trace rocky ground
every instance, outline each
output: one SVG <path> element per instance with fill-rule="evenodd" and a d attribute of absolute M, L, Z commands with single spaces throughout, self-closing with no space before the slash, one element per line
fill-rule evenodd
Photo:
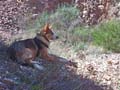
<path fill-rule="evenodd" d="M 1 62 L 0 69 L 0 90 L 119 90 L 120 88 L 120 54 L 115 54 L 111 53 L 107 54 L 103 53 L 103 51 L 94 47 L 90 47 L 84 51 L 74 52 L 72 47 L 69 46 L 60 41 L 57 41 L 52 43 L 50 48 L 50 53 L 52 53 L 59 56 L 57 61 L 52 62 L 48 62 L 39 58 L 35 59 L 39 61 L 44 68 L 44 69 L 40 71 L 36 69 L 34 69 L 30 67 L 22 66 L 13 61 L 9 59 L 6 53 L 3 48 L 0 51 L 0 64 Z"/>
<path fill-rule="evenodd" d="M 54 45 L 54 44 L 50 46 L 58 46 L 61 49 L 59 50 L 56 48 L 55 52 L 53 52 L 53 53 L 63 56 L 61 57 L 65 57 L 69 60 L 72 60 L 73 62 L 77 62 L 77 66 L 78 66 L 75 73 L 77 74 L 75 75 L 83 75 L 83 76 L 88 78 L 100 84 L 101 85 L 112 86 L 110 87 L 114 90 L 119 90 L 120 88 L 120 54 L 118 53 L 112 53 L 108 52 L 107 54 L 107 52 L 105 53 L 103 49 L 97 47 L 91 46 L 87 47 L 87 49 L 85 50 L 81 50 L 77 52 L 74 52 L 72 47 L 67 46 L 59 42 L 58 42 Z M 57 50 L 57 53 L 55 53 L 56 52 Z M 53 48 L 52 50 L 54 50 Z"/>
<path fill-rule="evenodd" d="M 50 53 L 54 54 L 58 56 L 59 56 L 57 60 L 53 62 L 50 62 L 36 58 L 41 64 L 44 68 L 44 69 L 40 71 L 36 69 L 29 67 L 23 66 L 16 63 L 9 59 L 7 54 L 5 50 L 6 50 L 7 47 L 5 46 L 3 42 L 10 42 L 10 38 L 17 33 L 21 33 L 23 32 L 25 23 L 20 23 L 25 21 L 23 20 L 27 20 L 26 17 L 26 12 L 23 12 L 29 9 L 29 8 L 24 7 L 24 2 L 17 2 L 16 4 L 16 0 L 1 0 L 0 3 L 0 56 L 0 90 L 120 90 L 120 54 L 108 52 L 107 53 L 102 49 L 91 45 L 89 46 L 84 50 L 80 50 L 76 52 L 74 52 L 74 47 L 69 46 L 69 45 L 64 43 L 60 40 L 57 41 L 52 43 L 50 49 Z M 120 14 L 120 6 L 118 2 L 111 10 L 116 12 L 114 13 L 118 18 L 119 20 Z M 51 6 L 55 4 L 48 4 L 51 3 L 47 0 L 43 4 L 47 9 L 52 9 L 47 7 L 47 6 Z M 58 0 L 57 4 L 58 3 L 64 1 L 68 2 L 70 1 L 71 3 L 71 0 Z M 39 5 L 36 3 L 31 1 L 34 1 L 32 0 L 31 0 L 30 5 L 31 7 L 31 3 L 37 5 Z M 32 8 L 37 10 L 34 11 L 39 11 L 38 9 L 33 7 Z M 56 3 L 56 1 L 56 0 L 52 0 L 52 1 Z M 39 0 L 37 1 L 42 1 L 43 0 Z M 19 0 L 17 1 L 21 1 L 23 0 Z M 30 0 L 26 0 L 24 1 L 28 1 Z M 77 0 L 75 1 L 79 1 L 81 0 Z M 50 3 L 46 4 L 46 2 Z M 39 3 L 42 4 L 41 2 Z"/>

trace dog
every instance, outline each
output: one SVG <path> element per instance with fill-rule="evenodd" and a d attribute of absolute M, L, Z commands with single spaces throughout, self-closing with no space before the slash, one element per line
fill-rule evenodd
<path fill-rule="evenodd" d="M 36 57 L 41 56 L 39 57 L 45 60 L 52 61 L 56 60 L 55 59 L 55 57 L 49 54 L 48 51 L 48 50 L 51 40 L 55 40 L 59 38 L 58 37 L 53 31 L 51 28 L 52 27 L 48 24 L 46 24 L 42 30 L 38 33 L 36 35 L 34 38 L 24 40 L 18 41 L 13 42 L 9 47 L 8 50 L 8 54 L 10 58 L 11 59 L 17 61 L 19 63 L 25 65 L 23 64 L 28 65 L 33 65 L 33 66 L 38 68 L 39 66 L 36 64 L 35 59 Z"/>

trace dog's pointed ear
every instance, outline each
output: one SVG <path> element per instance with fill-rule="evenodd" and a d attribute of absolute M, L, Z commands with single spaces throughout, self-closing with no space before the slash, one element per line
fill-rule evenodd
<path fill-rule="evenodd" d="M 53 28 L 52 27 L 52 23 L 50 26 L 49 24 L 49 29 Z"/>
<path fill-rule="evenodd" d="M 49 28 L 49 24 L 47 23 L 44 27 L 44 32 L 48 32 Z"/>

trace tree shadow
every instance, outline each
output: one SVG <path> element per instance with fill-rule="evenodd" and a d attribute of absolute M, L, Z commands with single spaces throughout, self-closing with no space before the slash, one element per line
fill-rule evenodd
<path fill-rule="evenodd" d="M 78 75 L 77 76 L 76 71 L 78 67 L 77 68 L 77 63 L 69 61 L 68 60 L 61 57 L 57 57 L 56 55 L 57 59 L 55 62 L 53 62 L 48 64 L 48 63 L 47 61 L 47 66 L 45 66 L 49 69 L 47 69 L 47 73 L 44 73 L 43 77 L 40 76 L 39 78 L 42 78 L 38 80 L 42 80 L 43 82 L 44 89 L 42 90 L 113 90 L 113 88 L 109 86 L 102 85 L 98 85 L 97 82 L 92 81 L 94 80 L 89 79 L 86 77 L 82 75 Z M 45 79 L 43 78 L 44 76 L 45 78 Z"/>
<path fill-rule="evenodd" d="M 3 54 L 5 55 L 6 54 L 7 46 L 3 41 L 0 41 L 0 55 Z"/>
<path fill-rule="evenodd" d="M 113 88 L 109 86 L 101 85 L 100 85 L 96 82 L 86 77 L 81 74 L 82 75 L 78 75 L 77 76 L 76 71 L 78 67 L 77 68 L 77 63 L 70 61 L 67 60 L 67 59 L 53 55 L 56 57 L 56 61 L 52 62 L 47 61 L 45 60 L 41 60 L 40 58 L 41 65 L 43 65 L 45 69 L 44 71 L 40 71 L 36 69 L 34 69 L 30 67 L 22 66 L 5 58 L 2 60 L 0 65 L 1 65 L 2 69 L 0 67 L 0 73 L 1 77 L 0 79 L 0 83 L 4 83 L 3 84 L 7 86 L 2 86 L 2 87 L 7 88 L 9 89 L 7 90 L 113 90 Z M 4 49 L 3 47 L 1 50 L 5 51 L 4 50 L 5 47 L 6 49 L 6 45 L 3 44 Z M 6 71 L 8 72 L 6 75 Z M 16 78 L 18 79 L 13 79 Z M 5 90 L 7 89 L 2 89 Z M 6 62 L 7 60 L 7 64 Z M 7 81 L 6 79 L 7 77 Z M 0 85 L 1 86 L 1 84 Z"/>

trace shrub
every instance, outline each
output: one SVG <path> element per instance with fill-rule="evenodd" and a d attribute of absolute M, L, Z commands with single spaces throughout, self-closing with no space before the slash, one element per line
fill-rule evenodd
<path fill-rule="evenodd" d="M 57 30 L 59 28 L 60 30 L 62 25 L 62 30 L 64 27 L 64 29 L 69 27 L 70 24 L 72 20 L 73 20 L 78 16 L 79 12 L 80 11 L 73 6 L 72 5 L 68 6 L 70 5 L 61 5 L 63 6 L 59 6 L 55 11 L 50 13 L 51 12 L 44 12 L 41 14 L 39 16 L 35 22 L 35 27 L 38 28 L 42 27 L 46 22 L 51 23 L 55 26 L 53 27 L 56 27 Z"/>
<path fill-rule="evenodd" d="M 69 41 L 71 45 L 73 45 L 75 51 L 80 50 L 85 50 L 86 49 L 88 44 L 91 42 L 92 38 L 91 33 L 92 31 L 90 27 L 78 26 L 76 26 L 72 31 L 71 33 L 70 31 L 71 36 L 69 36 L 70 40 L 71 41 Z"/>
<path fill-rule="evenodd" d="M 120 21 L 112 20 L 101 24 L 95 28 L 93 34 L 92 32 L 93 40 L 94 44 L 97 45 L 101 46 L 108 50 L 110 50 L 114 52 L 120 52 Z"/>
<path fill-rule="evenodd" d="M 64 6 L 58 7 L 58 10 L 57 8 L 55 13 L 51 15 L 51 18 L 54 20 L 56 20 L 60 23 L 61 23 L 68 28 L 71 23 L 71 21 L 75 20 L 76 18 L 77 16 L 78 18 L 79 12 L 80 11 L 71 5 L 71 6 L 62 5 Z M 58 20 L 59 20 L 60 21 L 58 21 Z"/>
<path fill-rule="evenodd" d="M 73 34 L 74 35 L 79 38 L 79 41 L 81 41 L 85 43 L 86 42 L 90 42 L 92 40 L 91 33 L 92 32 L 91 27 L 77 26 L 77 28 L 76 26 L 72 32 Z"/>

